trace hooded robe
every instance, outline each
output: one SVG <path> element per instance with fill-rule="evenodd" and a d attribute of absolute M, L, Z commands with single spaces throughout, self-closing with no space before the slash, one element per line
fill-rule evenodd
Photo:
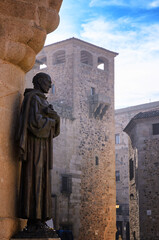
<path fill-rule="evenodd" d="M 34 219 L 47 220 L 52 218 L 51 199 L 51 184 L 50 171 L 49 171 L 52 167 L 53 153 L 52 155 L 53 147 L 52 141 L 54 137 L 58 136 L 60 131 L 60 119 L 56 112 L 50 108 L 50 106 L 46 99 L 46 96 L 41 91 L 34 89 L 26 89 L 24 94 L 24 98 L 21 110 L 20 118 L 19 131 L 19 135 L 20 159 L 22 162 L 21 174 L 20 191 L 20 218 L 29 219 Z"/>

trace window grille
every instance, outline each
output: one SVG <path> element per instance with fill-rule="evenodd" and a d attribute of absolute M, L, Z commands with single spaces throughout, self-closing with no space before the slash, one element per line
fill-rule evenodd
<path fill-rule="evenodd" d="M 62 175 L 62 185 L 61 192 L 64 193 L 71 194 L 72 192 L 72 177 L 69 175 Z"/>

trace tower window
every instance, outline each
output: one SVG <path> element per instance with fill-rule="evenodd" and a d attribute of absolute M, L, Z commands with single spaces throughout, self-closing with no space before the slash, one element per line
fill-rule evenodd
<path fill-rule="evenodd" d="M 91 87 L 91 94 L 92 96 L 95 95 L 95 88 L 93 87 Z"/>
<path fill-rule="evenodd" d="M 99 165 L 99 159 L 97 155 L 95 158 L 95 164 L 96 166 Z"/>
<path fill-rule="evenodd" d="M 159 123 L 155 123 L 157 124 L 152 124 L 153 134 L 154 135 L 158 135 L 159 133 Z"/>
<path fill-rule="evenodd" d="M 88 52 L 83 50 L 82 52 L 81 50 L 81 63 L 82 63 L 92 66 L 93 64 L 93 58 L 92 54 Z"/>
<path fill-rule="evenodd" d="M 120 144 L 120 135 L 119 134 L 115 134 L 115 144 Z"/>
<path fill-rule="evenodd" d="M 39 68 L 41 69 L 39 70 L 47 68 L 47 58 L 46 57 L 42 57 L 42 58 L 38 60 L 39 65 L 40 64 Z"/>
<path fill-rule="evenodd" d="M 120 205 L 116 205 L 116 211 L 117 215 L 121 215 L 122 213 L 122 206 Z M 117 208 L 117 206 L 118 206 L 118 207 Z"/>
<path fill-rule="evenodd" d="M 46 64 L 40 64 L 40 69 L 44 69 L 48 67 L 47 66 Z"/>
<path fill-rule="evenodd" d="M 61 192 L 63 193 L 67 193 L 68 194 L 72 193 L 72 177 L 69 175 L 62 175 L 62 183 Z"/>
<path fill-rule="evenodd" d="M 117 171 L 115 172 L 116 176 L 116 182 L 119 182 L 120 180 L 120 171 Z"/>
<path fill-rule="evenodd" d="M 63 50 L 58 50 L 60 51 L 55 52 L 53 56 L 53 63 L 54 65 L 58 64 L 65 63 L 65 51 Z"/>
<path fill-rule="evenodd" d="M 106 58 L 102 57 L 98 57 L 98 63 L 97 68 L 105 71 L 108 71 L 109 62 Z"/>

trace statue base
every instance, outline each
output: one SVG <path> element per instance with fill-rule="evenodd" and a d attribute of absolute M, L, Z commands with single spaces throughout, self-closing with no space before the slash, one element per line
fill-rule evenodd
<path fill-rule="evenodd" d="M 60 240 L 60 239 L 57 234 L 55 230 L 51 229 L 46 230 L 46 231 L 42 229 L 43 230 L 39 229 L 38 230 L 34 232 L 35 231 L 29 231 L 26 229 L 23 230 L 19 232 L 10 239 L 14 240 L 18 239 L 16 240 L 24 239 L 22 240 L 31 239 L 39 239 L 37 240 L 42 239 L 53 239 Z"/>
<path fill-rule="evenodd" d="M 18 238 L 18 240 L 62 240 L 59 238 Z M 11 238 L 11 240 L 15 240 L 15 238 Z"/>
<path fill-rule="evenodd" d="M 54 229 L 49 227 L 46 223 L 41 221 L 42 220 L 28 220 L 27 225 L 22 231 L 20 231 L 11 238 L 14 239 L 60 239 L 55 230 Z"/>

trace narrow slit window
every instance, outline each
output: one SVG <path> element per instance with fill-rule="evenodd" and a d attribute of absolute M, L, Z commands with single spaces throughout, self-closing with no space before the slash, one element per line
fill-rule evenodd
<path fill-rule="evenodd" d="M 120 180 L 120 171 L 117 171 L 115 172 L 116 176 L 116 182 L 119 182 Z"/>
<path fill-rule="evenodd" d="M 95 158 L 95 164 L 96 166 L 99 165 L 99 159 L 97 155 Z"/>
<path fill-rule="evenodd" d="M 54 96 L 55 92 L 55 84 L 52 84 L 52 93 Z"/>
<path fill-rule="evenodd" d="M 134 177 L 134 163 L 133 159 L 130 159 L 129 162 L 129 168 L 130 182 Z"/>
<path fill-rule="evenodd" d="M 120 144 L 120 135 L 119 134 L 115 134 L 115 144 Z"/>
<path fill-rule="evenodd" d="M 93 87 L 91 87 L 91 94 L 92 96 L 95 95 L 95 88 Z"/>

